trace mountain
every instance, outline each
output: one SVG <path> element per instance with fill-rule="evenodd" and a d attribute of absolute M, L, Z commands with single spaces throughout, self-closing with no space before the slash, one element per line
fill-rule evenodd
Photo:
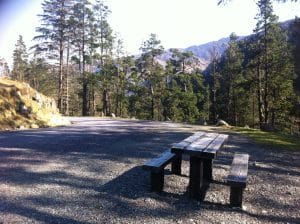
<path fill-rule="evenodd" d="M 199 62 L 196 66 L 198 68 L 203 71 L 207 68 L 211 61 L 211 52 L 212 52 L 214 48 L 215 50 L 218 54 L 218 55 L 222 55 L 227 48 L 228 48 L 229 38 L 230 37 L 226 37 L 220 39 L 216 41 L 212 41 L 204 44 L 199 45 L 195 45 L 185 48 L 178 48 L 178 50 L 183 51 L 190 51 L 196 56 L 199 61 Z M 166 65 L 167 60 L 168 60 L 172 57 L 171 49 L 168 49 L 165 53 L 158 57 L 157 59 L 162 65 Z M 287 20 L 289 21 L 282 22 L 280 23 L 280 27 L 284 30 L 290 30 L 292 24 L 294 20 Z M 238 37 L 238 40 L 241 40 L 250 38 L 255 34 L 251 34 L 247 36 L 242 36 Z M 192 67 L 195 67 L 195 65 L 192 65 Z"/>
<path fill-rule="evenodd" d="M 217 41 L 214 41 L 199 45 L 195 45 L 185 48 L 178 49 L 178 50 L 183 52 L 188 51 L 192 52 L 194 55 L 198 60 L 196 67 L 200 69 L 201 70 L 205 70 L 210 63 L 211 59 L 210 58 L 210 53 L 214 48 L 218 54 L 222 55 L 225 50 L 226 50 L 228 46 L 229 38 L 227 37 L 228 38 L 223 38 Z M 168 49 L 167 51 L 158 57 L 157 56 L 157 60 L 163 65 L 166 65 L 166 63 L 171 57 L 172 56 L 171 49 Z M 191 66 L 195 67 L 195 64 Z"/>

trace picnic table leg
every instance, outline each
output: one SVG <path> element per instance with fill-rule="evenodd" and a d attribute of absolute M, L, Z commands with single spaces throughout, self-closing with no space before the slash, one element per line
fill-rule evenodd
<path fill-rule="evenodd" d="M 212 180 L 213 179 L 212 176 L 212 159 L 203 159 L 203 178 L 206 180 L 208 180 L 208 182 Z"/>
<path fill-rule="evenodd" d="M 243 187 L 231 186 L 230 191 L 230 206 L 235 207 L 242 207 L 242 200 L 243 192 L 244 188 Z"/>
<path fill-rule="evenodd" d="M 164 180 L 164 171 L 162 168 L 162 170 L 156 173 L 157 172 L 151 172 L 151 191 L 160 192 L 163 190 Z"/>
<path fill-rule="evenodd" d="M 203 183 L 203 163 L 201 159 L 196 157 L 191 156 L 190 159 L 190 169 L 189 196 L 191 198 L 203 200 L 204 199 L 201 190 Z"/>
<path fill-rule="evenodd" d="M 172 161 L 171 170 L 173 174 L 177 175 L 181 175 L 181 170 L 182 154 L 180 153 L 176 153 L 176 158 Z"/>

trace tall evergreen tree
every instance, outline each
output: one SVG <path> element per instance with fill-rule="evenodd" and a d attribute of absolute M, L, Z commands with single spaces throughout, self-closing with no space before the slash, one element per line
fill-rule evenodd
<path fill-rule="evenodd" d="M 94 4 L 93 9 L 95 16 L 95 35 L 97 39 L 96 44 L 98 51 L 98 67 L 100 71 L 99 74 L 99 80 L 101 83 L 100 87 L 102 91 L 102 110 L 105 116 L 109 116 L 111 112 L 111 103 L 112 99 L 111 95 L 110 90 L 114 86 L 113 81 L 114 72 L 119 70 L 113 64 L 112 56 L 113 54 L 112 49 L 113 51 L 114 38 L 112 33 L 112 29 L 108 21 L 108 17 L 110 13 L 109 9 L 102 0 L 97 0 L 95 6 Z"/>
<path fill-rule="evenodd" d="M 23 39 L 22 35 L 19 35 L 19 37 L 15 46 L 15 49 L 13 53 L 13 63 L 12 78 L 22 81 L 26 81 L 26 74 L 28 67 L 28 56 L 25 43 L 23 40 Z"/>
<path fill-rule="evenodd" d="M 226 119 L 229 123 L 233 124 L 238 125 L 239 111 L 238 113 L 239 108 L 238 104 L 241 99 L 241 89 L 238 84 L 241 82 L 242 76 L 242 69 L 243 55 L 239 48 L 238 43 L 238 38 L 234 33 L 230 35 L 229 45 L 225 53 L 223 58 L 224 62 L 224 66 L 221 73 L 221 79 L 223 90 L 220 90 L 223 92 L 220 97 L 222 98 L 221 103 L 222 107 L 221 108 L 220 114 L 222 118 Z"/>
<path fill-rule="evenodd" d="M 156 60 L 155 58 L 159 55 L 163 53 L 164 49 L 162 45 L 160 40 L 158 40 L 156 34 L 150 34 L 149 39 L 144 42 L 141 47 L 142 54 L 139 60 L 138 66 L 140 67 L 143 78 L 144 76 L 145 83 L 148 87 L 148 96 L 150 96 L 151 104 L 150 102 L 151 119 L 155 119 L 155 111 L 157 111 L 156 118 L 162 113 L 158 112 L 161 110 L 161 102 L 159 97 L 159 93 L 163 85 L 162 83 L 164 80 L 163 76 L 162 67 Z"/>
<path fill-rule="evenodd" d="M 36 28 L 36 31 L 41 34 L 34 37 L 34 40 L 38 40 L 41 42 L 35 46 L 39 51 L 45 51 L 49 52 L 48 56 L 50 59 L 54 59 L 58 60 L 58 107 L 61 112 L 65 112 L 63 108 L 63 98 L 64 88 L 63 84 L 64 76 L 63 70 L 64 62 L 64 53 L 67 46 L 67 42 L 69 37 L 69 27 L 68 20 L 69 16 L 70 8 L 72 1 L 70 0 L 45 0 L 42 4 L 43 12 L 40 16 L 42 22 L 41 26 Z"/>
<path fill-rule="evenodd" d="M 284 102 L 279 99 L 287 96 L 287 92 L 283 91 L 283 89 L 290 89 L 290 85 L 292 77 L 291 64 L 288 44 L 287 43 L 287 37 L 280 28 L 277 20 L 279 19 L 273 14 L 273 10 L 271 0 L 260 0 L 257 4 L 259 8 L 259 12 L 256 17 L 257 23 L 255 31 L 258 42 L 257 43 L 258 52 L 257 57 L 258 57 L 257 70 L 258 89 L 257 93 L 260 122 L 261 129 L 266 125 L 269 126 L 270 124 L 274 127 L 276 119 L 276 113 L 278 116 L 278 106 Z M 288 100 L 285 100 L 284 106 L 287 107 Z"/>
<path fill-rule="evenodd" d="M 89 88 L 88 90 L 89 82 L 89 75 L 87 69 L 87 65 L 89 57 L 89 46 L 92 44 L 88 42 L 90 40 L 91 30 L 90 31 L 91 26 L 89 25 L 92 21 L 93 16 L 90 8 L 89 7 L 90 3 L 86 0 L 76 0 L 76 3 L 73 5 L 70 20 L 70 24 L 72 27 L 72 40 L 71 42 L 74 48 L 78 55 L 72 57 L 73 61 L 77 63 L 79 69 L 81 85 L 82 85 L 82 90 L 81 94 L 82 98 L 82 115 L 85 116 L 89 115 L 89 106 L 88 108 L 89 100 Z"/>
<path fill-rule="evenodd" d="M 10 75 L 10 70 L 8 65 L 6 61 L 2 58 L 0 58 L 0 77 L 9 77 Z"/>
<path fill-rule="evenodd" d="M 209 93 L 210 99 L 210 109 L 209 120 L 214 123 L 216 122 L 219 116 L 217 112 L 218 112 L 217 98 L 218 92 L 220 88 L 220 74 L 218 66 L 220 59 L 220 55 L 215 46 L 210 51 L 211 69 L 210 67 L 211 73 L 209 82 L 210 90 L 210 95 Z"/>

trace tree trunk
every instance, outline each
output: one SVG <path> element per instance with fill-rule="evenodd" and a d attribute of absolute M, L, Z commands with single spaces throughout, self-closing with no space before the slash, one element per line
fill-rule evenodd
<path fill-rule="evenodd" d="M 259 61 L 257 67 L 257 77 L 258 81 L 257 92 L 258 108 L 259 119 L 260 129 L 264 128 L 263 127 L 264 119 L 264 112 L 262 96 L 262 83 L 260 69 L 260 60 L 258 59 Z"/>
<path fill-rule="evenodd" d="M 63 102 L 62 98 L 63 92 L 63 42 L 61 39 L 60 43 L 59 58 L 59 80 L 58 97 L 58 106 L 60 113 L 64 113 L 63 108 Z"/>
<path fill-rule="evenodd" d="M 69 37 L 68 39 L 67 53 L 66 66 L 67 66 L 66 69 L 66 75 L 65 73 L 66 77 L 66 107 L 65 114 L 69 116 L 70 112 L 69 114 L 69 58 L 70 44 Z"/>
<path fill-rule="evenodd" d="M 83 25 L 82 30 L 83 28 L 82 37 L 82 68 L 83 86 L 83 96 L 82 104 L 83 102 L 82 109 L 82 115 L 84 116 L 88 116 L 88 80 L 85 71 L 85 35 L 85 10 L 83 10 Z"/>
<path fill-rule="evenodd" d="M 153 121 L 154 119 L 154 107 L 155 109 L 154 100 L 154 92 L 153 87 L 154 86 L 150 85 L 151 97 L 151 117 Z"/>

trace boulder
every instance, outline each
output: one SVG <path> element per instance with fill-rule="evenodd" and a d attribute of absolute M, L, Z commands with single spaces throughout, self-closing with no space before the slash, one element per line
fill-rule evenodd
<path fill-rule="evenodd" d="M 219 126 L 224 126 L 229 127 L 230 126 L 226 121 L 219 119 L 218 120 L 216 125 Z"/>
<path fill-rule="evenodd" d="M 40 95 L 37 91 L 35 94 L 36 95 L 32 97 L 32 100 L 36 101 L 40 104 L 44 103 L 43 102 L 41 94 Z"/>
<path fill-rule="evenodd" d="M 31 123 L 30 128 L 36 129 L 40 127 L 36 124 L 32 124 Z"/>
<path fill-rule="evenodd" d="M 20 114 L 28 116 L 30 113 L 31 115 L 32 110 L 29 106 L 29 108 L 22 102 L 18 102 L 16 106 L 16 112 Z"/>

